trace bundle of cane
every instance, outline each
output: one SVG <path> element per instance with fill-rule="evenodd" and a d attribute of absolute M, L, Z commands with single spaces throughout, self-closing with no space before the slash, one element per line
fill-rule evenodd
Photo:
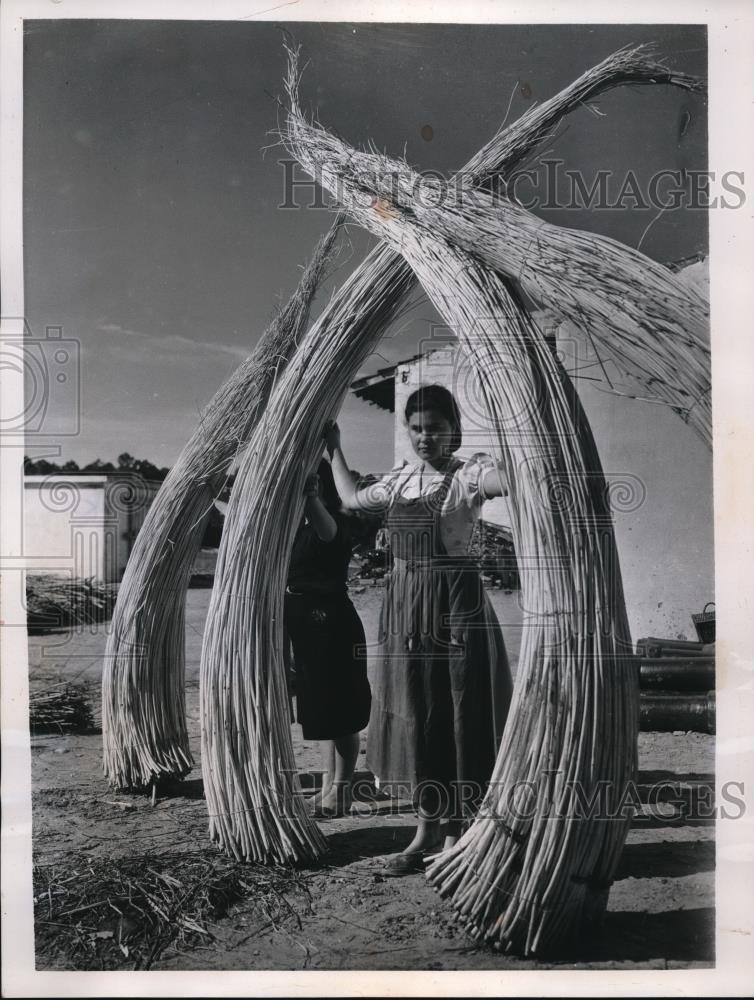
<path fill-rule="evenodd" d="M 279 312 L 251 354 L 223 384 L 201 416 L 199 424 L 158 492 L 135 542 L 120 588 L 105 652 L 102 686 L 104 770 L 111 784 L 121 788 L 142 789 L 161 779 L 182 777 L 193 767 L 185 719 L 184 686 L 185 598 L 191 570 L 213 502 L 239 449 L 246 443 L 268 399 L 272 386 L 304 333 L 313 296 L 332 253 L 338 228 L 337 222 L 319 242 L 293 296 Z"/>
<path fill-rule="evenodd" d="M 348 212 L 373 207 L 375 212 L 404 214 L 428 232 L 448 240 L 498 272 L 516 281 L 527 294 L 557 317 L 584 332 L 619 371 L 641 384 L 647 397 L 669 404 L 709 446 L 711 442 L 709 311 L 707 301 L 664 266 L 608 237 L 549 224 L 509 199 L 474 186 L 463 173 L 459 182 L 447 186 L 434 175 L 423 179 L 403 161 L 356 149 L 303 118 L 295 109 L 297 81 L 294 58 L 286 86 L 295 111 L 288 118 L 283 138 L 290 151 L 321 185 L 337 195 Z"/>
<path fill-rule="evenodd" d="M 474 245 L 476 256 L 450 242 L 453 227 L 446 223 L 437 235 L 403 189 L 401 205 L 369 178 L 384 178 L 385 159 L 358 153 L 304 121 L 296 104 L 296 77 L 293 69 L 288 84 L 291 111 L 285 132 L 290 152 L 332 192 L 352 217 L 404 255 L 441 314 L 457 332 L 476 369 L 496 431 L 510 490 L 515 548 L 522 557 L 524 602 L 531 614 L 521 653 L 514 703 L 489 792 L 476 822 L 453 850 L 442 855 L 429 869 L 429 878 L 451 901 L 471 932 L 505 948 L 536 955 L 558 947 L 584 916 L 603 906 L 632 815 L 622 802 L 634 774 L 638 725 L 638 695 L 606 488 L 593 439 L 568 380 L 506 282 L 486 263 L 488 228 L 463 215 L 462 235 Z M 675 289 L 670 303 L 665 298 L 667 286 L 647 266 L 644 313 L 633 292 L 634 266 L 643 281 L 643 262 L 627 254 L 631 262 L 623 276 L 632 306 L 645 322 L 653 313 L 680 332 L 698 304 L 685 305 Z M 592 281 L 578 299 L 592 324 L 606 295 Z M 694 380 L 695 368 L 680 351 L 674 356 L 681 382 Z M 618 321 L 604 332 L 622 348 L 627 335 Z M 581 807 L 602 792 L 596 816 Z M 529 801 L 516 801 L 516 791 L 527 789 Z M 624 290 L 619 273 L 611 287 Z M 624 264 L 617 243 L 612 256 Z M 658 353 L 673 353 L 665 342 Z M 568 260 L 557 260 L 568 274 Z"/>
<path fill-rule="evenodd" d="M 268 573 L 256 569 L 252 594 L 266 612 L 255 613 L 252 632 L 248 613 L 254 605 L 239 603 L 220 581 L 219 568 L 227 580 L 242 569 L 220 559 L 202 657 L 202 735 L 204 780 L 210 811 L 210 835 L 233 854 L 260 859 L 272 857 L 307 857 L 319 849 L 306 816 L 268 815 L 282 803 L 298 805 L 296 784 L 279 789 L 277 771 L 266 775 L 250 767 L 256 735 L 273 731 L 272 713 L 279 724 L 283 713 L 279 655 L 279 623 L 282 612 L 283 576 L 290 550 L 290 533 L 301 510 L 291 498 L 300 497 L 306 468 L 315 464 L 321 451 L 322 416 L 335 413 L 357 371 L 395 317 L 416 279 L 402 257 L 383 245 L 376 248 L 331 301 L 309 333 L 269 405 L 264 439 L 257 439 L 262 450 L 249 449 L 250 470 L 258 460 L 257 485 L 243 500 L 249 525 L 241 540 L 248 559 L 261 557 Z M 648 47 L 628 48 L 608 57 L 564 90 L 497 134 L 461 172 L 480 183 L 512 170 L 525 160 L 566 114 L 602 92 L 623 83 L 665 83 L 689 89 L 695 83 L 685 75 L 672 72 L 653 59 Z M 287 731 L 275 734 L 275 744 L 287 766 L 292 764 L 292 752 Z M 299 454 L 301 463 L 292 469 L 279 463 L 273 451 L 287 441 L 285 454 Z M 240 693 L 258 681 L 266 686 L 267 700 L 245 701 Z M 247 624 L 241 659 L 233 655 L 241 619 Z M 270 511 L 286 512 L 272 521 Z M 265 720 L 256 719 L 256 712 L 267 712 Z M 227 619 L 218 618 L 221 607 L 227 611 Z M 271 755 L 266 754 L 258 763 L 270 763 Z M 233 747 L 223 733 L 233 733 Z M 270 421 L 276 416 L 279 423 L 277 431 Z M 265 530 L 255 542 L 257 528 Z M 226 539 L 232 534 L 226 522 Z"/>
<path fill-rule="evenodd" d="M 203 782 L 210 816 L 210 837 L 236 857 L 265 863 L 316 860 L 324 851 L 324 841 L 305 806 L 293 754 L 283 661 L 282 612 L 287 573 L 294 536 L 304 510 L 304 480 L 321 459 L 323 425 L 337 410 L 352 379 L 383 332 L 382 319 L 398 317 L 406 288 L 397 273 L 376 313 L 379 323 L 370 323 L 365 304 L 374 301 L 374 271 L 362 266 L 353 274 L 307 334 L 280 379 L 240 461 L 226 515 L 203 642 L 200 677 Z M 351 336 L 357 320 L 363 338 Z"/>
<path fill-rule="evenodd" d="M 434 886 L 450 901 L 470 933 L 500 947 L 526 955 L 556 950 L 604 905 L 633 814 L 621 804 L 635 777 L 638 724 L 638 692 L 607 490 L 593 438 L 586 422 L 578 419 L 568 378 L 516 298 L 498 275 L 458 250 L 418 229 L 403 250 L 444 319 L 457 331 L 461 345 L 471 357 L 498 440 L 508 486 L 514 546 L 522 566 L 521 587 L 526 617 L 513 705 L 489 788 L 478 818 L 453 851 L 438 858 L 426 873 Z M 589 812 L 582 805 L 602 795 L 597 811 Z"/>

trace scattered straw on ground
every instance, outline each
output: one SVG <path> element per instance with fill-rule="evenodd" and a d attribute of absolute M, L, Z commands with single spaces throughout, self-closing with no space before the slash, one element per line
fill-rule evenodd
<path fill-rule="evenodd" d="M 184 854 L 174 853 L 114 859 L 67 858 L 63 864 L 33 868 L 36 951 L 38 966 L 83 970 L 114 969 L 148 970 L 168 950 L 186 951 L 213 940 L 211 926 L 244 898 L 258 911 L 260 922 L 252 934 L 292 921 L 301 923 L 295 904 L 297 897 L 308 909 L 309 895 L 304 874 L 290 868 L 261 866 L 236 862 L 208 850 Z"/>
<path fill-rule="evenodd" d="M 83 685 L 65 684 L 30 693 L 29 702 L 30 732 L 34 734 L 91 733 L 96 727 L 91 703 Z"/>
<path fill-rule="evenodd" d="M 117 585 L 102 584 L 90 579 L 73 579 L 62 576 L 29 574 L 26 581 L 27 627 L 31 634 L 77 625 L 101 622 L 110 619 L 117 595 Z"/>

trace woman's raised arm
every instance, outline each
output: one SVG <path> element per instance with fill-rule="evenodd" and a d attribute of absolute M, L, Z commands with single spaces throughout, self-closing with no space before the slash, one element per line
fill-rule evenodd
<path fill-rule="evenodd" d="M 337 490 L 344 508 L 358 511 L 377 512 L 385 509 L 389 503 L 389 492 L 379 482 L 361 490 L 357 489 L 342 451 L 340 440 L 340 430 L 336 422 L 328 421 L 323 432 Z"/>

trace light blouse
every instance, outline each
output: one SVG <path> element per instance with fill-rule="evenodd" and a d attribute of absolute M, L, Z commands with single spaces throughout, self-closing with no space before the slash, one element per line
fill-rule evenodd
<path fill-rule="evenodd" d="M 449 490 L 440 513 L 440 535 L 448 555 L 467 555 L 475 522 L 479 519 L 482 505 L 486 499 L 481 479 L 486 469 L 498 467 L 490 455 L 479 454 L 468 460 L 463 460 L 453 457 L 452 461 L 456 466 Z M 410 462 L 405 459 L 371 487 L 379 494 L 384 494 L 384 502 L 391 503 L 399 497 L 414 499 L 431 493 L 439 487 L 445 478 L 445 472 L 437 472 L 420 460 Z"/>

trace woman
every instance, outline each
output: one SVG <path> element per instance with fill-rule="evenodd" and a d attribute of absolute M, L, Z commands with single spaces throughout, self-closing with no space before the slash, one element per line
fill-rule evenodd
<path fill-rule="evenodd" d="M 347 594 L 346 583 L 351 553 L 349 518 L 342 513 L 330 466 L 323 458 L 316 474 L 307 478 L 304 517 L 294 540 L 284 604 L 284 628 L 293 650 L 297 716 L 305 739 L 326 741 L 323 751 L 324 771 L 322 789 L 314 800 L 315 814 L 322 816 L 341 816 L 350 809 L 353 776 L 359 749 L 359 733 L 366 725 L 369 717 L 371 696 L 366 671 L 365 636 L 361 621 Z"/>
<path fill-rule="evenodd" d="M 416 461 L 402 463 L 371 487 L 357 491 L 350 480 L 337 425 L 327 425 L 325 436 L 337 488 L 346 509 L 384 510 L 393 560 L 380 621 L 380 647 L 377 658 L 367 746 L 367 764 L 380 780 L 380 785 L 408 784 L 417 800 L 418 827 L 408 848 L 388 861 L 386 874 L 399 875 L 422 869 L 425 854 L 439 845 L 441 817 L 448 818 L 444 847 L 450 848 L 459 837 L 461 824 L 476 808 L 491 774 L 511 697 L 512 682 L 500 628 L 483 588 L 478 566 L 468 555 L 471 534 L 484 500 L 505 494 L 500 472 L 490 456 L 478 455 L 465 463 L 453 455 L 461 445 L 461 417 L 452 394 L 440 385 L 428 385 L 411 394 L 405 407 L 405 418 Z"/>

